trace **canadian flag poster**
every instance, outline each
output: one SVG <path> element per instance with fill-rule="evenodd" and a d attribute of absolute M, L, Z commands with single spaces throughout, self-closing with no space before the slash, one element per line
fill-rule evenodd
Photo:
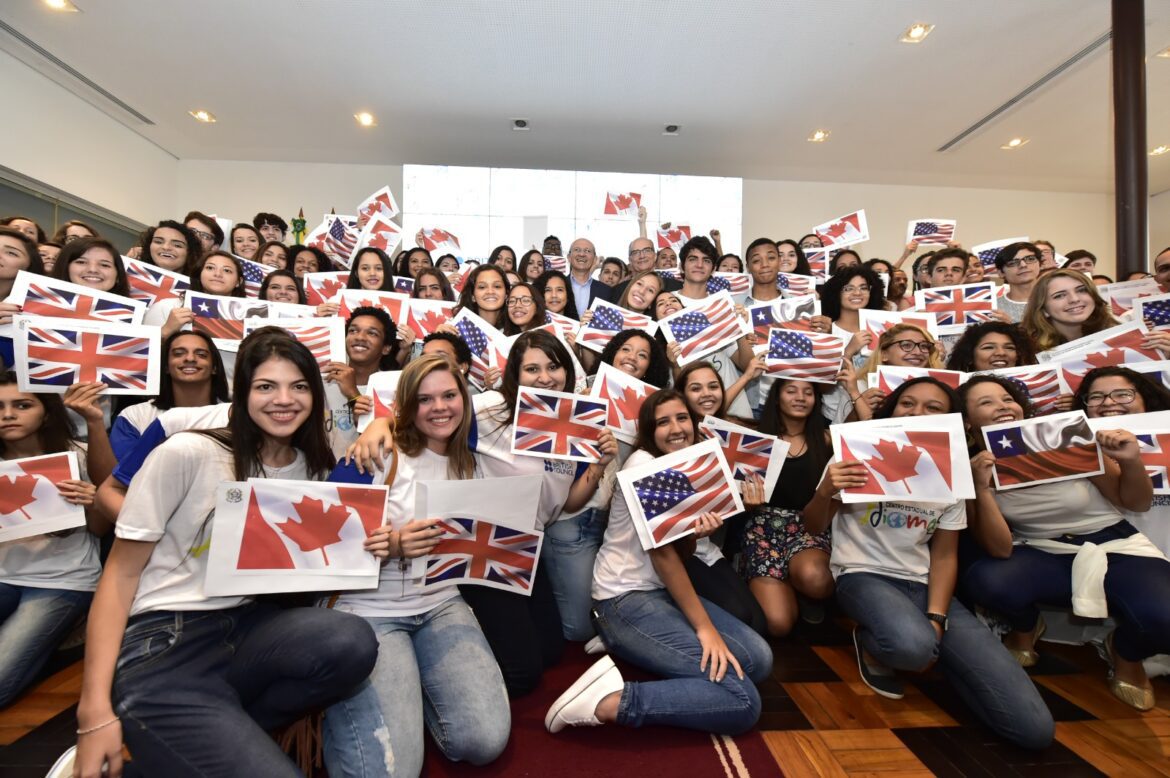
<path fill-rule="evenodd" d="M 857 211 L 816 226 L 812 231 L 821 241 L 823 247 L 836 249 L 862 242 L 869 240 L 869 233 L 864 209 Z"/>
<path fill-rule="evenodd" d="M 302 278 L 307 304 L 313 306 L 332 301 L 337 294 L 346 288 L 349 275 L 349 271 L 326 271 L 315 273 L 306 273 Z"/>
<path fill-rule="evenodd" d="M 607 195 L 604 206 L 603 213 L 607 215 L 636 216 L 641 202 L 641 194 L 636 192 L 615 192 L 609 191 Z"/>
<path fill-rule="evenodd" d="M 644 382 L 606 363 L 600 363 L 596 376 L 590 390 L 590 396 L 609 401 L 607 425 L 617 438 L 631 444 L 635 442 L 637 433 L 637 416 L 644 399 L 658 389 L 652 385 Z"/>
<path fill-rule="evenodd" d="M 377 586 L 379 561 L 362 547 L 364 539 L 383 523 L 387 491 L 386 486 L 361 486 L 254 478 L 247 482 L 227 482 L 220 485 L 213 523 L 213 536 L 204 588 L 208 595 L 229 595 L 370 588 Z"/>
<path fill-rule="evenodd" d="M 55 485 L 61 481 L 78 478 L 78 463 L 74 451 L 49 455 L 0 461 L 0 543 L 73 528 L 85 526 L 85 512 L 82 506 L 70 504 L 61 497 Z"/>
<path fill-rule="evenodd" d="M 661 228 L 657 230 L 657 246 L 659 250 L 670 247 L 677 253 L 682 247 L 691 237 L 691 228 L 687 225 L 677 225 L 677 226 L 666 228 Z"/>
<path fill-rule="evenodd" d="M 378 371 L 371 376 L 365 392 L 371 398 L 372 408 L 370 413 L 359 416 L 357 420 L 356 428 L 359 433 L 365 430 L 369 423 L 376 418 L 387 418 L 395 415 L 396 411 L 395 403 L 397 388 L 401 375 L 401 371 Z"/>

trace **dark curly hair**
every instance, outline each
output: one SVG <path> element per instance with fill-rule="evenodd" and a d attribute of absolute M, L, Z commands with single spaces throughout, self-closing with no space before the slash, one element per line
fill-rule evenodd
<path fill-rule="evenodd" d="M 1142 397 L 1146 412 L 1170 410 L 1170 392 L 1159 382 L 1152 380 L 1149 375 L 1140 373 L 1122 366 L 1106 366 L 1090 370 L 1083 378 L 1074 396 L 1074 409 L 1086 410 L 1085 399 L 1089 393 L 1092 383 L 1098 379 L 1108 377 L 1119 377 L 1127 380 Z"/>
<path fill-rule="evenodd" d="M 967 372 L 975 372 L 974 357 L 981 340 L 988 334 L 997 333 L 1010 338 L 1016 349 L 1017 357 L 1017 366 L 1037 364 L 1031 341 L 1024 334 L 1017 324 L 993 320 L 970 325 L 955 344 L 946 363 L 946 369 Z"/>
<path fill-rule="evenodd" d="M 664 348 L 654 337 L 640 330 L 630 329 L 621 331 L 609 341 L 601 353 L 600 361 L 612 366 L 619 350 L 625 343 L 635 337 L 640 337 L 650 342 L 650 362 L 646 372 L 641 380 L 656 387 L 663 388 L 668 385 L 670 376 L 670 365 Z"/>
<path fill-rule="evenodd" d="M 851 266 L 842 269 L 832 275 L 820 290 L 822 314 L 834 321 L 841 317 L 841 293 L 848 282 L 857 277 L 863 278 L 869 287 L 869 298 L 864 307 L 873 310 L 884 310 L 885 304 L 883 284 L 877 274 L 870 268 L 863 266 Z"/>

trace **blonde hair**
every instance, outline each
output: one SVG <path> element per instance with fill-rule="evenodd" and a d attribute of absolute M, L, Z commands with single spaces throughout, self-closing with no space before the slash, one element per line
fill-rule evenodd
<path fill-rule="evenodd" d="M 1036 352 L 1046 351 L 1068 342 L 1067 338 L 1056 329 L 1045 310 L 1048 294 L 1048 290 L 1052 280 L 1056 278 L 1067 278 L 1083 285 L 1094 302 L 1094 310 L 1088 319 L 1082 324 L 1082 336 L 1093 334 L 1119 323 L 1099 294 L 1095 285 L 1081 272 L 1067 269 L 1058 269 L 1041 276 L 1031 292 L 1022 320 L 1022 329 L 1031 340 Z"/>
<path fill-rule="evenodd" d="M 474 459 L 468 445 L 473 409 L 468 389 L 458 368 L 441 355 L 427 354 L 411 361 L 402 372 L 396 394 L 397 411 L 393 421 L 393 434 L 400 450 L 407 456 L 417 456 L 426 446 L 425 438 L 414 424 L 418 411 L 418 394 L 423 380 L 434 372 L 448 372 L 453 376 L 463 401 L 463 414 L 458 426 L 449 439 L 446 455 L 448 459 L 448 474 L 453 479 L 468 479 L 474 476 Z"/>
<path fill-rule="evenodd" d="M 881 353 L 904 333 L 911 332 L 922 335 L 925 340 L 933 346 L 932 350 L 928 357 L 926 367 L 933 369 L 939 369 L 943 367 L 942 357 L 936 339 L 925 330 L 915 325 L 906 323 L 899 323 L 892 326 L 881 334 L 870 356 L 862 367 L 857 377 L 859 384 L 876 371 L 877 367 L 884 364 Z"/>
<path fill-rule="evenodd" d="M 662 278 L 653 270 L 647 270 L 636 274 L 629 279 L 617 304 L 622 307 L 632 311 L 634 310 L 629 302 L 630 290 L 633 284 L 637 281 L 648 276 L 654 276 L 658 281 L 658 291 L 652 295 L 650 304 L 643 310 L 635 312 L 642 313 L 651 313 L 651 310 L 654 306 L 654 302 L 659 294 L 665 290 L 665 285 Z"/>

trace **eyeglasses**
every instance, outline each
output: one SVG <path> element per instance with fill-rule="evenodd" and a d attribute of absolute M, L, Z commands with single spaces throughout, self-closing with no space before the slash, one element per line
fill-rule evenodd
<path fill-rule="evenodd" d="M 842 291 L 845 293 L 861 293 L 865 294 L 869 293 L 870 289 L 869 285 L 862 285 L 858 286 L 848 286 L 844 287 Z"/>
<path fill-rule="evenodd" d="M 80 239 L 84 236 L 76 235 L 66 235 L 63 240 L 63 243 L 67 244 Z"/>
<path fill-rule="evenodd" d="M 1087 407 L 1094 407 L 1102 405 L 1107 399 L 1118 405 L 1128 405 L 1132 403 L 1136 397 L 1136 391 L 1132 389 L 1116 389 L 1107 393 L 1103 392 L 1092 392 L 1085 396 L 1084 402 Z"/>
<path fill-rule="evenodd" d="M 581 248 L 573 248 L 569 251 L 571 255 L 584 255 L 591 256 L 595 255 L 595 251 L 593 249 Z"/>
<path fill-rule="evenodd" d="M 214 241 L 214 234 L 204 231 L 196 230 L 192 230 L 193 234 L 202 241 Z"/>
<path fill-rule="evenodd" d="M 532 305 L 534 301 L 532 297 L 525 296 L 523 297 L 512 297 L 507 300 L 507 305 L 510 307 L 528 307 Z"/>
<path fill-rule="evenodd" d="M 934 347 L 934 343 L 905 339 L 890 342 L 889 346 L 896 346 L 904 353 L 909 353 L 916 349 L 922 353 L 927 354 L 931 353 Z"/>
<path fill-rule="evenodd" d="M 1040 257 L 1033 255 L 1028 255 L 1015 258 L 1005 261 L 1004 265 L 1005 269 L 1009 268 L 1014 269 L 1018 267 L 1023 263 L 1032 264 L 1038 263 L 1041 261 Z"/>
<path fill-rule="evenodd" d="M 629 256 L 632 258 L 640 256 L 655 255 L 656 253 L 654 247 L 646 247 L 641 249 L 633 249 L 629 251 Z"/>

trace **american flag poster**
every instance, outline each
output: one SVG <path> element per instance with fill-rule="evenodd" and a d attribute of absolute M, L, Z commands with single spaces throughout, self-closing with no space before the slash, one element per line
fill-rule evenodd
<path fill-rule="evenodd" d="M 608 402 L 608 414 L 606 424 L 617 438 L 627 443 L 634 444 L 637 434 L 637 416 L 643 401 L 658 388 L 632 376 L 606 363 L 600 363 L 588 396 Z"/>
<path fill-rule="evenodd" d="M 503 337 L 500 332 L 474 313 L 464 308 L 451 319 L 451 323 L 458 331 L 471 350 L 472 362 L 469 377 L 471 383 L 481 390 L 492 388 L 485 385 L 486 371 L 492 367 L 498 368 L 501 374 L 505 368 L 508 355 L 501 343 Z"/>
<path fill-rule="evenodd" d="M 766 342 L 769 332 L 773 327 L 807 332 L 811 331 L 811 318 L 820 314 L 820 302 L 815 293 L 803 296 L 782 299 L 776 301 L 749 306 L 748 310 L 753 330 L 757 338 L 757 342 Z"/>
<path fill-rule="evenodd" d="M 153 395 L 158 393 L 161 371 L 161 338 L 159 328 L 145 325 L 109 324 L 98 322 L 17 315 L 15 319 L 14 352 L 19 391 L 63 394 L 73 383 L 105 383 L 107 395 Z"/>
<path fill-rule="evenodd" d="M 922 329 L 937 340 L 939 336 L 937 319 L 934 313 L 909 311 L 893 311 L 862 309 L 858 312 L 861 329 L 872 335 L 871 346 L 876 344 L 879 337 L 888 329 L 897 324 L 908 324 L 916 326 Z M 863 354 L 873 353 L 870 346 L 862 349 Z"/>
<path fill-rule="evenodd" d="M 210 335 L 219 349 L 233 352 L 237 351 L 244 334 L 244 321 L 248 318 L 263 318 L 272 316 L 271 309 L 274 304 L 249 298 L 228 297 L 205 294 L 188 290 L 184 305 L 194 313 L 192 328 Z"/>
<path fill-rule="evenodd" d="M 694 524 L 703 513 L 712 512 L 726 518 L 744 510 L 738 489 L 732 487 L 733 479 L 719 443 L 714 440 L 706 440 L 678 451 L 658 457 L 648 463 L 626 468 L 618 472 L 618 481 L 643 548 L 648 550 L 662 546 L 694 532 Z"/>
<path fill-rule="evenodd" d="M 783 378 L 829 384 L 834 384 L 841 367 L 846 343 L 844 339 L 835 335 L 796 331 L 790 329 L 774 328 L 770 330 L 767 344 L 756 348 L 756 352 L 764 354 L 769 376 Z"/>
<path fill-rule="evenodd" d="M 263 326 L 276 326 L 289 332 L 296 340 L 309 349 L 323 372 L 331 362 L 346 363 L 345 330 L 345 321 L 337 317 L 305 319 L 279 318 L 252 318 L 245 320 L 244 337 Z"/>
<path fill-rule="evenodd" d="M 976 245 L 970 249 L 970 253 L 974 254 L 980 258 L 980 261 L 985 271 L 996 272 L 995 263 L 996 258 L 1001 249 L 1014 243 L 1025 242 L 1029 240 L 1027 236 L 1022 236 L 1018 237 L 1010 238 L 996 240 Z"/>
<path fill-rule="evenodd" d="M 441 228 L 422 228 L 423 246 L 437 259 L 440 255 L 449 253 L 459 257 L 463 255 L 457 236 Z"/>
<path fill-rule="evenodd" d="M 1142 342 L 1148 333 L 1145 323 L 1139 320 L 1120 325 L 1069 343 L 1037 356 L 1041 363 L 1059 361 L 1065 383 L 1073 393 L 1077 391 L 1084 376 L 1093 368 L 1120 365 L 1128 366 L 1147 361 L 1161 361 L 1166 358 L 1155 348 L 1142 346 Z"/>
<path fill-rule="evenodd" d="M 358 206 L 356 226 L 361 230 L 372 218 L 379 217 L 385 220 L 390 220 L 399 215 L 400 209 L 389 187 L 383 186 L 368 197 Z"/>
<path fill-rule="evenodd" d="M 337 294 L 346 288 L 349 276 L 349 271 L 329 271 L 313 273 L 307 273 L 302 276 L 302 282 L 307 304 L 313 306 L 317 306 L 323 303 L 333 301 Z"/>
<path fill-rule="evenodd" d="M 857 211 L 819 225 L 813 228 L 811 232 L 821 239 L 823 247 L 834 249 L 842 248 L 869 240 L 869 234 L 864 208 Z"/>
<path fill-rule="evenodd" d="M 1141 459 L 1152 482 L 1154 493 L 1162 495 L 1170 494 L 1170 410 L 1145 413 L 1131 414 L 1120 417 L 1089 418 L 1089 424 L 1094 433 L 1099 431 L 1123 429 L 1133 432 L 1139 443 Z"/>
<path fill-rule="evenodd" d="M 346 265 L 350 267 L 358 251 L 368 247 L 382 250 L 388 255 L 392 255 L 400 242 L 402 238 L 401 228 L 395 223 L 380 215 L 376 215 L 365 224 L 360 233 L 352 251 L 347 258 Z"/>
<path fill-rule="evenodd" d="M 125 268 L 130 288 L 131 298 L 142 302 L 149 306 L 163 300 L 172 299 L 181 300 L 190 283 L 188 276 L 156 266 L 152 264 L 123 256 L 122 260 Z"/>
<path fill-rule="evenodd" d="M 204 592 L 213 596 L 262 594 L 285 592 L 371 589 L 377 586 L 380 567 L 379 560 L 362 547 L 366 537 L 383 524 L 388 487 L 380 485 L 347 485 L 330 483 L 257 478 L 244 482 L 221 482 L 211 526 L 215 542 L 210 545 Z"/>
<path fill-rule="evenodd" d="M 333 214 L 324 215 L 323 222 L 306 237 L 305 245 L 317 248 L 323 251 L 339 266 L 348 267 L 350 257 L 357 243 L 360 232 L 356 225 L 358 219 L 354 216 L 344 216 Z"/>
<path fill-rule="evenodd" d="M 696 304 L 661 319 L 659 323 L 667 342 L 677 342 L 681 349 L 677 362 L 680 367 L 698 360 L 731 344 L 752 331 L 751 325 L 736 313 L 734 301 L 726 291 L 710 296 Z"/>
<path fill-rule="evenodd" d="M 266 276 L 272 272 L 275 268 L 237 256 L 236 258 L 242 266 L 245 283 L 245 295 L 250 298 L 258 298 L 260 288 Z"/>
<path fill-rule="evenodd" d="M 568 274 L 569 270 L 568 259 L 562 256 L 543 255 L 543 263 L 546 271 L 553 270 L 563 273 Z"/>
<path fill-rule="evenodd" d="M 800 297 L 811 294 L 815 294 L 817 278 L 814 276 L 780 272 L 777 275 L 776 285 L 783 297 L 788 298 Z"/>
<path fill-rule="evenodd" d="M 588 309 L 594 312 L 589 322 L 579 326 L 576 337 L 576 344 L 600 354 L 611 339 L 625 329 L 638 329 L 652 336 L 659 325 L 649 316 L 632 312 L 596 297 Z"/>
<path fill-rule="evenodd" d="M 940 333 L 945 335 L 960 334 L 971 324 L 989 320 L 993 311 L 997 309 L 997 297 L 994 283 L 979 283 L 915 290 L 915 311 L 935 313 Z"/>
<path fill-rule="evenodd" d="M 1097 475 L 1104 472 L 1101 453 L 1096 443 L 1094 433 L 1085 414 L 1079 410 L 983 427 L 982 432 L 987 449 L 995 456 L 994 475 L 997 490 L 1003 491 L 1036 484 L 1054 482 Z"/>
<path fill-rule="evenodd" d="M 840 462 L 860 462 L 867 470 L 867 484 L 861 488 L 841 491 L 840 499 L 845 504 L 875 501 L 900 500 L 949 503 L 976 497 L 968 458 L 965 431 L 960 413 L 835 424 L 830 427 L 833 446 Z"/>
<path fill-rule="evenodd" d="M 356 421 L 356 429 L 359 433 L 364 431 L 371 421 L 377 418 L 386 418 L 393 417 L 396 412 L 395 400 L 397 388 L 401 375 L 401 371 L 380 371 L 372 374 L 365 392 L 371 399 L 372 403 L 371 412 L 358 417 Z"/>
<path fill-rule="evenodd" d="M 791 446 L 780 438 L 710 416 L 705 416 L 698 428 L 709 438 L 717 441 L 720 445 L 732 475 L 742 493 L 742 483 L 750 476 L 757 476 L 763 479 L 765 497 L 771 495 Z"/>
<path fill-rule="evenodd" d="M 410 298 L 408 305 L 408 313 L 406 322 L 419 340 L 435 332 L 439 326 L 450 321 L 453 315 L 455 303 L 444 301 Z"/>
<path fill-rule="evenodd" d="M 805 257 L 808 262 L 812 276 L 823 282 L 828 276 L 828 267 L 830 259 L 828 249 L 821 249 L 811 248 L 803 250 Z"/>
<path fill-rule="evenodd" d="M 68 503 L 57 490 L 56 484 L 64 480 L 76 479 L 80 476 L 76 452 L 69 452 L 26 458 L 0 460 L 0 543 L 85 526 L 85 508 Z"/>
<path fill-rule="evenodd" d="M 575 335 L 580 326 L 580 322 L 565 315 L 546 310 L 545 319 L 546 323 L 554 325 L 560 335 L 563 339 L 567 339 L 570 334 Z"/>
<path fill-rule="evenodd" d="M 17 274 L 10 293 L 5 302 L 20 304 L 23 315 L 90 320 L 110 323 L 141 324 L 147 305 L 143 302 L 21 270 Z M 12 336 L 13 330 L 10 324 L 0 334 Z"/>
<path fill-rule="evenodd" d="M 894 391 L 905 382 L 914 378 L 927 377 L 933 378 L 956 390 L 967 380 L 968 374 L 964 372 L 922 367 L 907 367 L 879 365 L 874 373 L 869 376 L 870 388 L 876 388 L 888 395 Z"/>
<path fill-rule="evenodd" d="M 1134 319 L 1149 323 L 1146 325 L 1155 330 L 1170 330 L 1170 294 L 1159 294 L 1154 296 L 1144 297 L 1133 300 Z"/>
<path fill-rule="evenodd" d="M 930 246 L 944 246 L 949 242 L 954 240 L 957 221 L 948 219 L 927 219 L 912 220 L 908 223 L 906 243 L 917 241 L 919 247 Z"/>
<path fill-rule="evenodd" d="M 441 519 L 442 537 L 430 554 L 412 560 L 411 576 L 415 584 L 425 590 L 470 584 L 500 589 L 526 595 L 531 594 L 544 535 L 537 525 L 536 508 L 540 499 L 541 479 L 538 475 L 487 479 L 416 483 L 414 516 Z"/>
<path fill-rule="evenodd" d="M 606 400 L 566 393 L 519 387 L 513 422 L 512 454 L 581 462 L 598 462 L 602 456 L 599 440 L 608 420 L 609 408 Z"/>
<path fill-rule="evenodd" d="M 1036 414 L 1045 415 L 1056 412 L 1056 403 L 1062 395 L 1072 395 L 1071 391 L 1064 379 L 1063 373 L 1058 365 L 1029 365 L 986 371 L 985 374 L 999 376 L 1010 381 L 1023 391 L 1031 403 Z"/>
<path fill-rule="evenodd" d="M 388 292 L 353 289 L 345 289 L 338 293 L 335 299 L 340 305 L 336 316 L 347 322 L 357 308 L 370 307 L 379 308 L 387 312 L 395 326 L 405 322 L 404 311 L 409 305 L 410 296 L 396 292 Z"/>
<path fill-rule="evenodd" d="M 657 249 L 671 248 L 677 253 L 687 241 L 692 238 L 691 227 L 687 225 L 679 225 L 664 229 L 660 228 L 657 231 Z"/>
<path fill-rule="evenodd" d="M 608 191 L 603 208 L 603 215 L 637 217 L 639 207 L 641 203 L 641 194 L 636 192 L 616 192 Z"/>
<path fill-rule="evenodd" d="M 1133 310 L 1138 299 L 1154 297 L 1164 297 L 1160 287 L 1154 278 L 1142 278 L 1136 280 L 1117 282 L 1096 287 L 1098 294 L 1109 303 L 1114 316 L 1120 317 Z"/>
<path fill-rule="evenodd" d="M 707 281 L 706 290 L 710 296 L 722 291 L 728 292 L 736 302 L 742 304 L 751 291 L 752 281 L 750 274 L 738 273 L 717 272 Z"/>

